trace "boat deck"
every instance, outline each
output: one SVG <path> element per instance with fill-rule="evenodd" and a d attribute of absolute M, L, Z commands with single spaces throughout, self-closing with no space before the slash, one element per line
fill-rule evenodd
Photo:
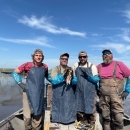
<path fill-rule="evenodd" d="M 25 130 L 24 125 L 23 116 L 22 109 L 20 109 L 20 110 L 8 117 L 0 122 L 0 130 Z M 68 124 L 70 125 L 65 125 L 57 123 L 51 123 L 50 120 L 50 112 L 51 111 L 47 110 L 45 111 L 44 126 L 43 130 L 78 130 L 75 127 L 76 123 Z M 96 118 L 95 129 L 93 130 L 102 130 L 101 119 L 101 117 L 99 113 L 98 112 Z M 130 117 L 126 115 L 125 114 L 124 121 L 124 125 L 125 125 L 123 130 L 130 130 Z"/>
<path fill-rule="evenodd" d="M 45 116 L 44 125 L 45 123 L 44 127 L 45 129 L 43 130 L 78 130 L 75 128 L 76 124 L 77 123 L 68 124 L 70 125 L 65 125 L 57 123 L 52 123 L 50 122 L 50 118 L 49 114 L 50 116 L 50 111 L 46 111 L 45 114 Z M 95 126 L 95 130 L 102 130 L 102 127 L 100 123 L 99 122 L 99 115 L 97 112 L 97 118 Z M 51 129 L 48 129 L 48 125 L 50 128 Z"/>

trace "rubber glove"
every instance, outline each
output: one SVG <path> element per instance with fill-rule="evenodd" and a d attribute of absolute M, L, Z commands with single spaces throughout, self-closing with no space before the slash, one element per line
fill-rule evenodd
<path fill-rule="evenodd" d="M 22 79 L 20 75 L 16 72 L 13 72 L 11 73 L 14 80 L 16 84 L 18 84 L 22 82 Z"/>
<path fill-rule="evenodd" d="M 124 91 L 123 92 L 121 95 L 121 96 L 123 100 L 126 99 L 129 94 L 128 92 Z"/>
<path fill-rule="evenodd" d="M 127 78 L 126 80 L 125 91 L 129 93 L 130 93 L 130 78 Z"/>
<path fill-rule="evenodd" d="M 89 81 L 94 83 L 98 83 L 100 79 L 99 76 L 93 76 L 91 73 L 90 75 L 89 73 L 88 78 Z"/>
<path fill-rule="evenodd" d="M 78 81 L 77 77 L 75 76 L 73 76 L 72 81 L 72 85 L 76 85 Z"/>

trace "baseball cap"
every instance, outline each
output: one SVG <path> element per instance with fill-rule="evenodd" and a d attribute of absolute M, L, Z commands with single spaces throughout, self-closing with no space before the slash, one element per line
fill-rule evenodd
<path fill-rule="evenodd" d="M 60 56 L 60 57 L 65 56 L 67 56 L 69 59 L 69 54 L 67 53 L 62 53 Z"/>
<path fill-rule="evenodd" d="M 109 49 L 105 49 L 101 52 L 103 53 L 107 51 L 108 51 L 112 53 L 113 52 Z"/>
<path fill-rule="evenodd" d="M 87 53 L 85 51 L 81 51 L 81 53 L 80 51 L 78 56 L 87 56 Z"/>

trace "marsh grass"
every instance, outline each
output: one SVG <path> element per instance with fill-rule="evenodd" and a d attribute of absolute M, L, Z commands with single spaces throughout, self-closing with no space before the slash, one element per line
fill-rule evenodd
<path fill-rule="evenodd" d="M 15 68 L 0 68 L 0 72 L 12 72 L 14 69 Z"/>

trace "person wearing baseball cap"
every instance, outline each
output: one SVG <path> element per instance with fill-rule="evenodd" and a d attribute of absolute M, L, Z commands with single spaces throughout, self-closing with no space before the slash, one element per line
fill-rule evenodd
<path fill-rule="evenodd" d="M 44 94 L 45 82 L 44 84 L 45 78 L 48 78 L 48 67 L 46 64 L 42 63 L 44 59 L 44 57 L 43 53 L 41 49 L 36 49 L 32 55 L 31 54 L 33 62 L 27 62 L 23 64 L 14 70 L 14 72 L 12 72 L 12 77 L 13 75 L 14 80 L 23 90 L 23 113 L 25 128 L 25 130 L 32 130 L 30 129 L 41 130 L 43 127 L 43 123 L 44 107 L 46 104 L 43 94 Z M 25 72 L 27 76 L 26 81 L 26 85 L 23 87 L 22 83 L 20 79 L 18 79 L 16 75 L 18 75 L 20 78 L 19 73 L 21 73 Z M 30 111 L 34 110 L 33 111 L 33 112 Z"/>
<path fill-rule="evenodd" d="M 103 129 L 106 130 L 123 130 L 123 126 L 124 108 L 124 101 L 130 92 L 130 69 L 122 62 L 113 60 L 113 54 L 111 50 L 109 49 L 104 49 L 102 52 L 102 54 L 103 62 L 97 66 L 98 71 L 100 78 L 99 84 L 100 88 L 100 106 L 102 113 L 101 112 L 103 119 Z M 127 78 L 125 88 L 124 87 L 124 83 L 123 79 L 126 78 Z M 111 128 L 111 123 L 113 124 L 113 128 Z"/>
<path fill-rule="evenodd" d="M 60 56 L 60 58 L 64 56 L 67 56 L 69 59 L 69 54 L 67 53 L 62 53 Z"/>
<path fill-rule="evenodd" d="M 94 130 L 96 117 L 95 118 L 96 112 L 96 96 L 97 98 L 96 91 L 96 84 L 99 80 L 98 74 L 96 66 L 89 62 L 88 61 L 88 56 L 86 52 L 84 51 L 80 51 L 78 55 L 79 62 L 76 62 L 73 67 L 74 75 L 76 75 L 78 80 L 78 82 L 76 86 L 76 90 L 77 108 L 77 119 L 76 128 L 78 129 L 82 129 L 86 127 L 86 128 L 88 127 L 92 130 Z"/>
<path fill-rule="evenodd" d="M 77 79 L 76 76 L 73 76 L 73 72 L 72 68 L 67 65 L 68 63 L 69 58 L 69 54 L 67 53 L 60 54 L 59 62 L 60 60 L 60 65 L 56 66 L 57 67 L 52 68 L 50 75 L 50 82 L 51 82 L 53 86 L 52 103 L 52 122 L 56 122 L 64 124 L 69 124 L 73 122 L 75 122 L 76 118 L 76 104 L 75 93 L 73 87 L 73 85 L 77 83 Z M 67 83 L 68 79 L 70 79 L 69 82 L 68 81 Z M 67 71 L 68 70 L 70 71 Z"/>
<path fill-rule="evenodd" d="M 111 54 L 112 54 L 112 51 L 109 49 L 105 49 L 101 52 L 103 53 L 108 52 Z"/>

